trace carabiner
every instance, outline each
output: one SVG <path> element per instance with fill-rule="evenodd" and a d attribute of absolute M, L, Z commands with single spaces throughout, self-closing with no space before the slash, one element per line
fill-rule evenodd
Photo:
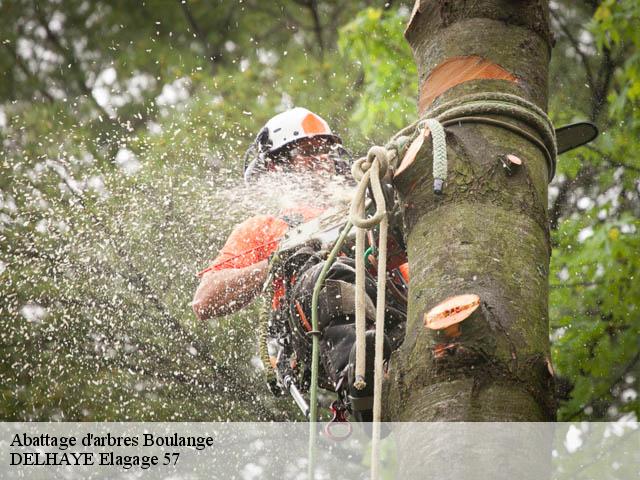
<path fill-rule="evenodd" d="M 342 441 L 347 439 L 351 435 L 352 431 L 351 423 L 347 420 L 347 408 L 338 399 L 331 403 L 330 409 L 333 415 L 330 421 L 325 425 L 324 430 L 325 435 L 335 441 Z M 342 428 L 346 427 L 346 433 L 342 434 L 342 435 L 334 433 L 333 431 L 336 426 L 340 426 Z"/>

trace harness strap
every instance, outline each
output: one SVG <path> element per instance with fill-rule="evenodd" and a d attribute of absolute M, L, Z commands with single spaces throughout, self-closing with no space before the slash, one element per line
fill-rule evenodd
<path fill-rule="evenodd" d="M 357 411 L 364 411 L 373 409 L 374 405 L 374 396 L 360 397 L 356 397 L 349 395 L 348 397 L 351 405 L 352 410 Z"/>

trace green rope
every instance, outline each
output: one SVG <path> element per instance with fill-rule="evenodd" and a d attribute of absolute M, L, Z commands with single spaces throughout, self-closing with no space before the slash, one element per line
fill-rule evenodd
<path fill-rule="evenodd" d="M 371 264 L 368 259 L 369 255 L 375 255 L 376 251 L 375 245 L 371 245 L 365 250 L 364 255 L 365 266 L 368 268 L 372 265 Z"/>
<path fill-rule="evenodd" d="M 500 92 L 487 92 L 467 95 L 459 97 L 435 106 L 427 112 L 426 116 L 436 118 L 442 123 L 450 121 L 455 124 L 456 119 L 476 115 L 494 115 L 505 116 L 523 123 L 534 130 L 540 137 L 546 148 L 544 152 L 547 159 L 549 170 L 549 181 L 553 178 L 555 171 L 555 159 L 557 155 L 555 132 L 552 122 L 544 111 L 533 103 L 519 96 L 513 94 Z M 516 125 L 511 124 L 516 132 L 521 131 L 527 132 Z"/>
<path fill-rule="evenodd" d="M 312 353 L 311 374 L 310 397 L 310 412 L 309 416 L 310 426 L 309 447 L 308 452 L 309 456 L 308 473 L 309 480 L 313 480 L 315 475 L 315 440 L 317 433 L 317 397 L 319 366 L 319 346 L 318 329 L 318 302 L 319 294 L 329 270 L 346 239 L 350 231 L 352 226 L 351 222 L 347 222 L 323 266 L 320 274 L 315 284 L 312 297 L 312 330 L 314 333 L 312 337 Z"/>

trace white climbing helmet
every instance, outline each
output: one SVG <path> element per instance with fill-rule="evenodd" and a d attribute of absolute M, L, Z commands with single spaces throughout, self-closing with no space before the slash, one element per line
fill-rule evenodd
<path fill-rule="evenodd" d="M 265 125 L 258 135 L 257 140 L 257 145 L 261 153 L 273 154 L 282 148 L 301 139 L 315 137 L 324 137 L 331 140 L 336 143 L 341 143 L 341 139 L 337 136 L 333 134 L 327 122 L 316 114 L 304 108 L 297 107 L 273 116 Z"/>
<path fill-rule="evenodd" d="M 328 160 L 333 162 L 339 175 L 349 175 L 352 159 L 350 153 L 342 146 L 340 138 L 332 132 L 327 122 L 316 114 L 304 108 L 298 107 L 279 114 L 271 118 L 259 132 L 254 143 L 246 151 L 244 159 L 244 174 L 245 182 L 249 183 L 258 178 L 272 167 L 277 162 L 288 157 L 289 149 L 293 148 L 299 140 L 313 138 L 326 139 L 329 150 Z"/>

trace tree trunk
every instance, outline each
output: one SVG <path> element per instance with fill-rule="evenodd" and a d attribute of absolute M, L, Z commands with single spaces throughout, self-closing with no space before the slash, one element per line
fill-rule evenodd
<path fill-rule="evenodd" d="M 402 200 L 411 279 L 405 344 L 392 356 L 389 379 L 385 382 L 385 420 L 398 422 L 427 421 L 550 421 L 556 416 L 549 348 L 548 313 L 548 279 L 550 248 L 547 208 L 547 184 L 550 172 L 544 155 L 536 145 L 509 130 L 492 125 L 469 123 L 447 127 L 448 177 L 442 195 L 434 195 L 430 138 L 426 140 L 414 162 L 394 179 Z M 417 60 L 420 83 L 420 110 L 422 115 L 433 102 L 440 103 L 468 93 L 487 92 L 514 93 L 546 109 L 548 67 L 552 43 L 546 1 L 462 0 L 418 0 L 405 34 Z M 461 334 L 450 338 L 442 332 L 424 328 L 423 315 L 446 298 L 465 293 L 478 294 L 481 305 L 460 324 Z M 523 161 L 521 166 L 510 172 L 502 165 L 507 154 L 513 154 Z M 447 60 L 447 66 L 437 70 Z"/>

